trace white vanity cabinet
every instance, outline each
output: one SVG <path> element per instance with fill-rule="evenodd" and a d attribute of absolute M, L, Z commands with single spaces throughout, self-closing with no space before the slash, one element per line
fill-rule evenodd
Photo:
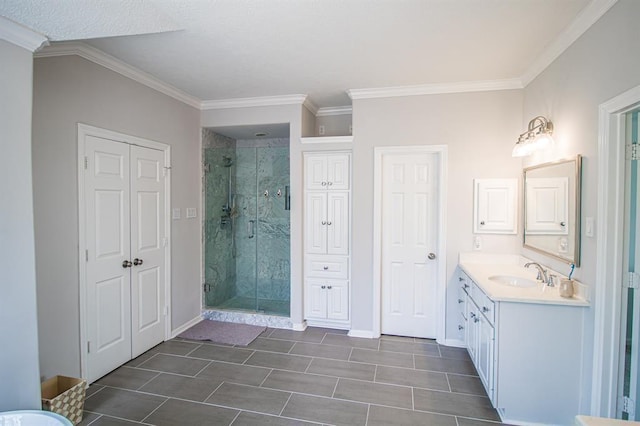
<path fill-rule="evenodd" d="M 465 309 L 466 317 L 466 343 L 469 354 L 475 366 L 479 376 L 491 401 L 495 404 L 495 335 L 494 321 L 495 315 L 495 309 L 494 304 L 482 291 L 478 286 L 462 272 L 460 277 L 464 277 L 464 283 L 467 296 Z"/>
<path fill-rule="evenodd" d="M 350 225 L 351 199 L 350 184 L 351 154 L 347 152 L 322 152 L 304 152 L 304 306 L 304 315 L 309 325 L 339 328 L 349 328 L 350 272 Z"/>
<path fill-rule="evenodd" d="M 581 412 L 580 402 L 582 387 L 581 359 L 583 348 L 582 328 L 585 305 L 556 303 L 541 303 L 506 300 L 492 300 L 470 276 L 461 270 L 460 275 L 469 286 L 466 290 L 467 298 L 465 310 L 467 320 L 466 327 L 466 347 L 493 406 L 498 410 L 503 422 L 519 424 L 572 424 L 574 416 Z M 558 291 L 551 287 L 544 291 Z"/>

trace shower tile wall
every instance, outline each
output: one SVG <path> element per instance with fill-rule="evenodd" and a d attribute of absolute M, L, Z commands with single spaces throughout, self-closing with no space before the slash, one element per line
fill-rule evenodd
<path fill-rule="evenodd" d="M 224 156 L 230 158 L 235 164 L 235 140 L 215 133 L 208 129 L 203 129 L 203 162 L 205 166 L 205 170 L 203 186 L 205 191 L 204 198 L 205 211 L 204 220 L 204 249 L 205 253 L 204 270 L 205 283 L 211 286 L 210 291 L 205 293 L 205 306 L 216 306 L 236 295 L 235 281 L 236 265 L 233 255 L 231 221 L 226 224 L 221 224 L 221 219 L 224 214 L 222 207 L 227 205 L 229 172 L 229 168 L 224 166 Z"/>

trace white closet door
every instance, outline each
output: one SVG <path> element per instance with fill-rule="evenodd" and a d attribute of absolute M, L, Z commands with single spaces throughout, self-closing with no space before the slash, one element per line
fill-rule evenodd
<path fill-rule="evenodd" d="M 87 371 L 87 381 L 92 382 L 131 359 L 131 334 L 130 269 L 127 264 L 130 259 L 130 226 L 129 145 L 88 135 L 85 144 L 86 167 L 85 174 L 85 202 L 87 259 L 86 272 L 86 330 L 88 342 Z"/>
<path fill-rule="evenodd" d="M 326 192 L 310 192 L 306 194 L 305 211 L 305 252 L 313 254 L 326 254 L 327 250 L 327 196 Z"/>
<path fill-rule="evenodd" d="M 164 340 L 165 324 L 165 293 L 164 286 L 165 280 L 164 219 L 164 178 L 163 173 L 164 153 L 157 150 L 131 145 L 131 258 L 133 265 L 131 269 L 131 297 L 132 357 L 136 357 Z"/>
<path fill-rule="evenodd" d="M 334 254 L 347 255 L 349 252 L 349 192 L 333 192 L 329 191 L 327 194 L 327 252 L 329 254 Z"/>

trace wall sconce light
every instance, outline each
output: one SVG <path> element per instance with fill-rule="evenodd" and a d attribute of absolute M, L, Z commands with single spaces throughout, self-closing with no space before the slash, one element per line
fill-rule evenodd
<path fill-rule="evenodd" d="M 517 157 L 528 156 L 534 151 L 546 148 L 553 143 L 553 139 L 551 136 L 553 132 L 553 124 L 543 116 L 537 116 L 529 122 L 527 131 L 521 134 L 520 135 L 513 149 L 512 154 L 513 157 Z"/>

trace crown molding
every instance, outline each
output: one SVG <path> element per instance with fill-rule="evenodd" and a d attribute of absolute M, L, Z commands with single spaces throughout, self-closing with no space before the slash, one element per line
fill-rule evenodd
<path fill-rule="evenodd" d="M 530 66 L 521 77 L 522 85 L 526 86 L 530 83 L 550 65 L 556 59 L 609 10 L 618 0 L 592 0 L 590 4 L 582 11 L 578 15 L 570 25 L 556 38 Z"/>
<path fill-rule="evenodd" d="M 353 114 L 352 113 L 352 106 L 342 106 L 338 107 L 327 107 L 319 108 L 316 113 L 315 112 L 316 117 L 325 116 L 349 115 Z"/>
<path fill-rule="evenodd" d="M 520 79 L 506 79 L 502 80 L 495 80 L 443 83 L 409 86 L 389 87 L 362 89 L 352 89 L 346 91 L 352 100 L 395 97 L 425 95 L 488 91 L 505 90 L 522 89 L 523 85 Z"/>
<path fill-rule="evenodd" d="M 304 102 L 303 105 L 305 107 L 315 116 L 317 116 L 317 115 L 319 108 L 307 97 Z"/>
<path fill-rule="evenodd" d="M 1 16 L 0 17 L 0 39 L 5 40 L 8 42 L 33 52 L 49 44 L 48 38 L 41 34 Z"/>
<path fill-rule="evenodd" d="M 201 101 L 201 110 L 209 110 L 233 108 L 260 107 L 265 106 L 294 105 L 303 105 L 308 95 L 297 94 L 292 95 L 255 97 L 247 98 L 241 98 Z"/>
<path fill-rule="evenodd" d="M 36 53 L 33 57 L 40 58 L 62 56 L 76 55 L 109 69 L 159 92 L 164 94 L 195 108 L 200 109 L 201 103 L 199 99 L 186 93 L 167 83 L 102 51 L 86 44 L 78 42 L 63 42 L 53 44 Z"/>

